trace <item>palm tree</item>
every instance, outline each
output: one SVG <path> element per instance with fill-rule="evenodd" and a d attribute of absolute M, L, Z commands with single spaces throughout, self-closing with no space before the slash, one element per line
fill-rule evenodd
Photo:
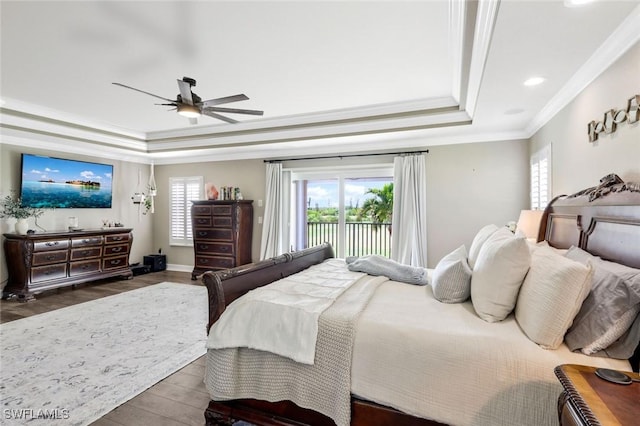
<path fill-rule="evenodd" d="M 393 206 L 393 183 L 389 183 L 380 188 L 371 188 L 366 191 L 366 194 L 372 194 L 373 197 L 366 199 L 363 204 L 358 218 L 365 216 L 370 216 L 374 225 L 380 226 L 383 223 L 390 223 L 392 218 Z M 391 234 L 391 225 L 388 226 L 389 231 Z"/>

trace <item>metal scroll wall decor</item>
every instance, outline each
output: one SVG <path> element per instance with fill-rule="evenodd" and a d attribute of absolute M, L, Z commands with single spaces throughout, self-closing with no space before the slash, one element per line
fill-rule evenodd
<path fill-rule="evenodd" d="M 622 109 L 618 110 L 612 109 L 604 113 L 604 120 L 596 122 L 595 120 L 588 123 L 588 130 L 589 142 L 596 142 L 600 133 L 610 134 L 616 131 L 617 125 L 623 123 L 623 122 L 634 123 L 638 121 L 640 117 L 640 111 L 639 107 L 640 103 L 640 95 L 636 95 L 628 100 L 626 110 Z"/>

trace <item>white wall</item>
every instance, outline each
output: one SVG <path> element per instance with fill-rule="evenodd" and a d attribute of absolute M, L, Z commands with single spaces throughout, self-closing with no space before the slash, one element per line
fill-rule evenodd
<path fill-rule="evenodd" d="M 468 250 L 475 234 L 483 226 L 492 223 L 503 227 L 510 221 L 517 221 L 521 209 L 529 209 L 529 163 L 528 144 L 527 140 L 520 140 L 430 147 L 427 157 L 427 209 L 428 267 L 434 267 L 443 256 L 464 244 Z"/>
<path fill-rule="evenodd" d="M 626 108 L 628 99 L 640 93 L 640 43 L 639 42 L 588 86 L 571 102 L 531 138 L 531 153 L 548 143 L 552 143 L 552 175 L 553 195 L 570 194 L 598 184 L 600 178 L 611 173 L 617 173 L 624 181 L 640 181 L 640 123 L 629 124 L 625 122 L 619 125 L 614 133 L 608 134 L 601 133 L 596 143 L 589 143 L 587 125 L 591 120 L 602 121 L 605 110 Z"/>

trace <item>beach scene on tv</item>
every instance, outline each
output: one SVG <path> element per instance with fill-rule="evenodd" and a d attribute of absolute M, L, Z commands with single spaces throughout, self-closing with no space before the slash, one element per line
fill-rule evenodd
<path fill-rule="evenodd" d="M 28 154 L 22 154 L 22 176 L 21 191 L 22 205 L 40 208 L 111 208 L 112 202 L 112 184 L 113 166 L 111 165 L 48 157 L 39 156 Z"/>

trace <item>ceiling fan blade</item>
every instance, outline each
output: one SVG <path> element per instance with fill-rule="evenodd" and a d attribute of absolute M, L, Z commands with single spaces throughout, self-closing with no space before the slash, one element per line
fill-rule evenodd
<path fill-rule="evenodd" d="M 203 106 L 203 107 L 207 107 L 226 103 L 234 102 L 238 101 L 247 100 L 249 99 L 246 95 L 242 94 L 238 94 L 240 95 L 235 95 L 219 98 L 207 100 L 202 102 Z"/>
<path fill-rule="evenodd" d="M 123 87 L 129 89 L 146 94 L 169 102 L 177 102 L 174 100 L 170 99 L 159 96 L 145 91 L 128 86 L 120 83 L 114 83 L 116 82 L 112 83 L 112 84 Z"/>
<path fill-rule="evenodd" d="M 206 107 L 203 109 L 209 110 L 215 112 L 234 113 L 241 114 L 260 115 L 260 116 L 264 114 L 264 112 L 259 110 L 237 109 L 233 108 L 217 107 Z"/>
<path fill-rule="evenodd" d="M 177 80 L 182 100 L 183 103 L 185 103 L 189 105 L 193 105 L 193 100 L 192 98 L 191 85 L 187 82 L 179 79 Z"/>
<path fill-rule="evenodd" d="M 203 110 L 203 114 L 226 122 L 234 124 L 234 123 L 238 123 L 237 121 L 227 117 L 223 116 L 211 111 L 207 110 Z"/>
<path fill-rule="evenodd" d="M 199 123 L 198 122 L 197 118 L 189 118 L 189 122 L 191 125 L 195 125 Z"/>

